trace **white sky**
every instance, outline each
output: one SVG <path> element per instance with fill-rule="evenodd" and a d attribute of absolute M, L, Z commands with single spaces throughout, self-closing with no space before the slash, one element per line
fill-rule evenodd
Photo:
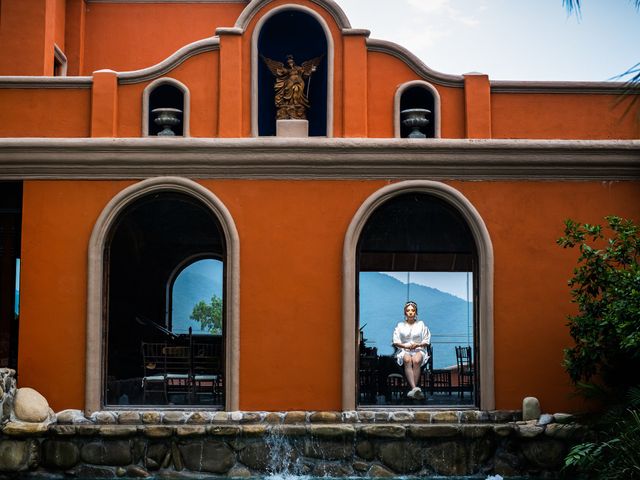
<path fill-rule="evenodd" d="M 371 30 L 371 37 L 392 41 L 403 46 L 415 54 L 430 68 L 444 73 L 461 74 L 474 71 L 488 74 L 492 80 L 548 80 L 603 81 L 622 73 L 640 61 L 640 14 L 629 0 L 583 0 L 581 20 L 568 15 L 560 0 L 336 0 L 345 12 L 353 28 L 365 28 Z"/>
<path fill-rule="evenodd" d="M 456 296 L 467 301 L 467 272 L 410 272 L 409 278 L 409 282 L 430 287 Z M 406 284 L 407 282 L 407 272 L 381 272 L 396 279 Z M 469 302 L 473 301 L 472 295 L 473 287 L 473 277 L 470 272 L 468 276 L 469 286 Z M 410 294 L 408 298 L 412 298 Z"/>

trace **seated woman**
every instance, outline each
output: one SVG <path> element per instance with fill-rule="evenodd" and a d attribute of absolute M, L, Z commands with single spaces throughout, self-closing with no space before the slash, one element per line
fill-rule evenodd
<path fill-rule="evenodd" d="M 393 345 L 398 349 L 396 355 L 397 362 L 400 366 L 404 365 L 405 375 L 411 389 L 407 394 L 408 398 L 422 399 L 424 396 L 421 390 L 417 385 L 421 373 L 421 369 L 427 362 L 429 358 L 425 348 L 430 342 L 431 334 L 425 323 L 417 319 L 418 308 L 416 302 L 408 301 L 404 307 L 405 320 L 397 324 L 393 333 Z"/>

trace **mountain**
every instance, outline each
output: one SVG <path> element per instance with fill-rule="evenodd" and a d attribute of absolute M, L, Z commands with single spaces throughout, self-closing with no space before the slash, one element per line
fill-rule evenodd
<path fill-rule="evenodd" d="M 470 302 L 431 287 L 410 283 L 410 299 L 418 303 L 418 318 L 424 322 L 431 330 L 434 361 L 434 368 L 444 368 L 456 364 L 455 345 L 473 345 L 473 308 Z M 364 326 L 363 331 L 367 346 L 374 346 L 378 348 L 378 354 L 390 355 L 395 351 L 391 345 L 393 331 L 397 323 L 404 319 L 403 308 L 407 298 L 407 284 L 387 275 L 377 272 L 362 272 L 359 277 L 360 307 L 360 327 Z"/>
<path fill-rule="evenodd" d="M 181 272 L 174 283 L 172 309 L 173 329 L 174 333 L 187 333 L 190 325 L 193 329 L 193 333 L 201 333 L 200 324 L 189 319 L 195 305 L 200 301 L 210 302 L 213 294 L 222 297 L 222 262 L 215 260 L 202 260 L 194 263 Z"/>

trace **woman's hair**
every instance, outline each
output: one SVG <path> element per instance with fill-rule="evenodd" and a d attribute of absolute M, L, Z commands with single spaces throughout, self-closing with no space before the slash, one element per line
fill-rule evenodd
<path fill-rule="evenodd" d="M 413 306 L 416 312 L 417 315 L 418 311 L 418 306 L 416 302 L 412 301 L 407 301 L 404 306 L 403 312 L 404 311 L 405 313 L 408 306 Z"/>

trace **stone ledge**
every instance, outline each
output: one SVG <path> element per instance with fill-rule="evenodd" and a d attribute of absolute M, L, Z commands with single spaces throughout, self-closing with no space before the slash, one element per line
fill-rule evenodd
<path fill-rule="evenodd" d="M 232 412 L 218 411 L 158 410 L 112 410 L 95 412 L 87 418 L 80 410 L 64 410 L 57 414 L 57 425 L 166 425 L 263 424 L 271 425 L 284 424 L 377 424 L 381 423 L 460 424 L 475 424 L 479 423 L 496 424 L 520 421 L 523 415 L 517 410 L 482 411 L 478 410 L 431 410 L 389 409 L 371 409 L 356 411 L 294 411 L 282 412 L 236 411 Z"/>

